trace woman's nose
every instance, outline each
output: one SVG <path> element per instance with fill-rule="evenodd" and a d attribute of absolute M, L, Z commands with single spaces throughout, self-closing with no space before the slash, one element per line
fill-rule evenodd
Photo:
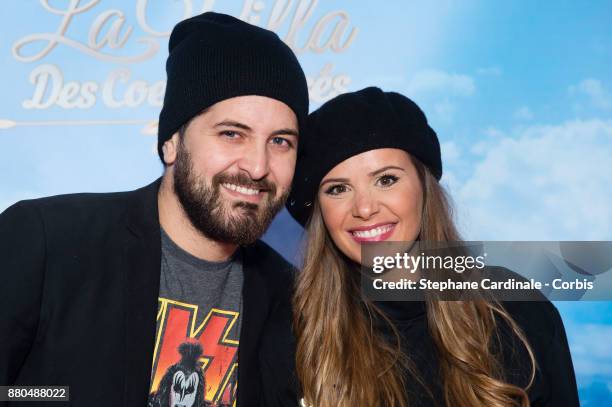
<path fill-rule="evenodd" d="M 353 216 L 366 220 L 370 218 L 374 215 L 379 212 L 379 207 L 378 202 L 375 196 L 368 191 L 356 193 L 353 206 Z"/>

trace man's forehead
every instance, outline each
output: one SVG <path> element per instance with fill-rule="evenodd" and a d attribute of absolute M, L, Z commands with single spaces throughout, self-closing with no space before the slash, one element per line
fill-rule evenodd
<path fill-rule="evenodd" d="M 284 103 L 280 101 L 269 97 L 256 95 L 248 95 L 246 96 L 239 96 L 223 100 L 212 105 L 206 109 L 193 119 L 205 121 L 208 125 L 214 125 L 221 122 L 236 121 L 247 125 L 250 127 L 261 125 L 268 126 L 294 127 L 297 131 L 297 118 L 294 112 Z"/>

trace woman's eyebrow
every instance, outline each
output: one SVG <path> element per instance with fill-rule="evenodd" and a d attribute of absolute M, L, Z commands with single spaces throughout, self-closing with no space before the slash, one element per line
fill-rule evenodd
<path fill-rule="evenodd" d="M 374 176 L 379 174 L 390 169 L 395 169 L 400 170 L 405 172 L 405 169 L 401 167 L 395 166 L 388 166 L 384 167 L 369 173 L 368 175 L 370 176 Z"/>
<path fill-rule="evenodd" d="M 386 166 L 382 168 L 381 168 L 369 173 L 368 176 L 376 176 L 376 175 L 388 170 L 393 169 L 399 170 L 405 172 L 405 169 L 401 167 L 397 166 Z M 331 182 L 345 183 L 349 183 L 351 181 L 347 178 L 330 178 L 323 181 L 322 181 L 320 185 L 322 186 L 324 184 Z"/>
<path fill-rule="evenodd" d="M 330 178 L 321 182 L 320 186 L 321 186 L 327 183 L 333 182 L 342 183 L 348 183 L 349 181 L 349 179 L 345 178 Z"/>

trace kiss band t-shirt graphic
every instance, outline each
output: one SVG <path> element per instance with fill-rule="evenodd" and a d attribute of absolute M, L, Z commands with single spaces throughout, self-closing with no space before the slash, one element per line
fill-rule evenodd
<path fill-rule="evenodd" d="M 238 353 L 241 323 L 243 276 L 242 257 L 240 248 L 227 261 L 213 262 L 195 257 L 178 246 L 162 229 L 161 234 L 162 251 L 157 323 L 149 400 L 149 407 L 230 407 L 235 406 L 237 393 Z"/>
<path fill-rule="evenodd" d="M 238 312 L 211 308 L 203 317 L 199 315 L 199 306 L 160 298 L 152 378 L 149 405 L 154 407 L 179 406 L 191 407 L 210 406 L 228 407 L 236 405 L 238 340 L 232 335 L 239 316 Z"/>

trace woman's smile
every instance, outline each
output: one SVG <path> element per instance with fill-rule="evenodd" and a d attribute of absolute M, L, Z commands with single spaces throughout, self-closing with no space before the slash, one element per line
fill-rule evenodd
<path fill-rule="evenodd" d="M 396 222 L 381 222 L 373 225 L 358 227 L 352 229 L 348 231 L 353 239 L 358 243 L 367 242 L 377 242 L 384 241 L 390 238 L 395 230 Z"/>

